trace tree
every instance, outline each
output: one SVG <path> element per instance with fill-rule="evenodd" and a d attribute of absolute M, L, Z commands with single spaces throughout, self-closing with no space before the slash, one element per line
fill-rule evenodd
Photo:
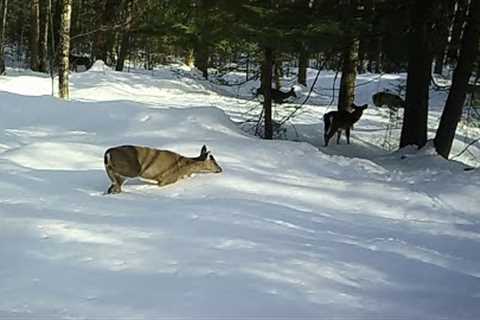
<path fill-rule="evenodd" d="M 338 110 L 349 110 L 351 105 L 354 101 L 355 95 L 355 88 L 357 72 L 358 57 L 359 47 L 359 40 L 351 36 L 348 38 L 342 53 L 342 73 L 338 101 Z"/>
<path fill-rule="evenodd" d="M 71 14 L 72 10 L 72 0 L 62 0 L 62 6 L 61 23 L 60 32 L 59 55 L 58 67 L 59 77 L 59 92 L 60 98 L 65 99 L 69 99 L 70 95 L 69 88 L 69 63 L 70 41 Z"/>
<path fill-rule="evenodd" d="M 453 64 L 457 62 L 459 47 L 460 49 L 460 44 L 464 28 L 465 21 L 467 16 L 468 2 L 470 0 L 456 0 L 456 7 L 455 11 L 452 25 L 452 29 L 450 39 L 451 37 L 448 47 L 447 56 L 449 63 Z"/>
<path fill-rule="evenodd" d="M 131 35 L 132 19 L 134 0 L 126 0 L 125 17 L 125 25 L 124 29 L 122 33 L 120 48 L 118 57 L 116 65 L 116 71 L 123 71 L 124 65 L 125 60 L 130 49 L 130 39 Z"/>
<path fill-rule="evenodd" d="M 5 39 L 6 19 L 8 7 L 8 0 L 2 0 L 0 14 L 0 75 L 2 75 L 5 73 L 4 46 Z"/>
<path fill-rule="evenodd" d="M 94 48 L 94 56 L 96 60 L 102 60 L 109 65 L 113 61 L 110 61 L 111 53 L 113 51 L 114 43 L 115 36 L 114 35 L 113 26 L 115 22 L 115 17 L 117 12 L 118 12 L 117 8 L 121 6 L 120 0 L 106 0 L 103 6 L 101 6 L 99 13 L 98 30 L 96 33 Z M 99 2 L 102 4 L 103 0 Z"/>
<path fill-rule="evenodd" d="M 40 28 L 40 5 L 39 0 L 31 0 L 31 28 L 30 47 L 31 69 L 34 71 L 39 71 L 39 60 Z"/>
<path fill-rule="evenodd" d="M 308 85 L 307 84 L 307 72 L 309 57 L 308 51 L 306 50 L 305 45 L 302 44 L 298 47 L 300 47 L 300 51 L 298 57 L 298 83 L 304 86 Z"/>
<path fill-rule="evenodd" d="M 48 62 L 49 58 L 48 53 L 49 28 L 50 1 L 52 0 L 42 0 L 40 4 L 40 20 L 39 51 L 39 60 L 38 71 L 43 72 L 48 72 Z"/>
<path fill-rule="evenodd" d="M 460 121 L 466 96 L 466 91 L 479 50 L 480 40 L 480 1 L 472 1 L 470 5 L 469 15 L 461 43 L 461 48 L 457 64 L 453 76 L 452 84 L 434 141 L 435 147 L 438 153 L 442 156 L 447 159 L 450 153 L 458 122 Z"/>
<path fill-rule="evenodd" d="M 412 18 L 411 27 L 409 34 L 408 69 L 406 100 L 403 123 L 401 134 L 400 147 L 404 147 L 408 145 L 415 145 L 419 147 L 423 147 L 427 140 L 427 131 L 429 88 L 431 73 L 432 61 L 433 57 L 431 40 L 432 34 L 432 21 L 431 16 L 434 9 L 435 0 L 410 1 L 410 10 Z"/>

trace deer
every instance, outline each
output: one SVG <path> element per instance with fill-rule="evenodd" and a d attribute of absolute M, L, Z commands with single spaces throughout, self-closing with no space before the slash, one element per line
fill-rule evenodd
<path fill-rule="evenodd" d="M 120 193 L 122 185 L 128 178 L 139 178 L 143 180 L 152 181 L 161 187 L 174 183 L 184 178 L 189 177 L 195 173 L 220 173 L 223 171 L 205 145 L 201 148 L 200 155 L 196 157 L 186 157 L 172 151 L 155 149 L 149 147 L 129 145 L 124 145 L 113 147 L 106 150 L 104 156 L 104 163 L 106 172 L 112 184 L 107 190 L 107 194 L 111 194 Z"/>
<path fill-rule="evenodd" d="M 272 99 L 275 103 L 279 104 L 283 104 L 285 102 L 284 100 L 290 97 L 297 97 L 293 87 L 287 92 L 284 92 L 277 89 L 272 88 L 271 91 Z M 256 89 L 256 98 L 259 94 L 260 95 L 264 96 L 264 91 L 263 87 L 261 87 Z"/>
<path fill-rule="evenodd" d="M 324 126 L 324 137 L 325 147 L 328 146 L 329 141 L 336 132 L 337 134 L 337 144 L 341 143 L 340 142 L 341 132 L 345 131 L 346 134 L 347 144 L 350 144 L 350 131 L 354 124 L 359 120 L 362 115 L 364 110 L 369 106 L 367 104 L 360 106 L 353 104 L 351 106 L 351 111 L 342 110 L 338 111 L 331 111 L 327 113 L 323 116 Z"/>
<path fill-rule="evenodd" d="M 401 108 L 405 108 L 405 101 L 399 96 L 395 94 L 388 92 L 376 92 L 372 97 L 373 102 L 375 106 L 379 107 L 386 106 L 392 111 L 396 111 Z"/>

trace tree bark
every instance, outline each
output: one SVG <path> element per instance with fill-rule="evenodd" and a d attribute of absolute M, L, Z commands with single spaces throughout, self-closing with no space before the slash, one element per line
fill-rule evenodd
<path fill-rule="evenodd" d="M 47 73 L 48 69 L 48 43 L 49 35 L 48 37 L 49 31 L 49 0 L 42 0 L 40 8 L 40 40 L 39 49 L 40 47 L 39 54 L 39 71 Z"/>
<path fill-rule="evenodd" d="M 339 93 L 338 104 L 338 110 L 350 110 L 351 105 L 354 101 L 355 95 L 355 90 L 357 71 L 358 58 L 359 46 L 359 40 L 353 37 L 351 37 L 348 42 L 344 49 L 342 53 L 342 58 L 343 62 L 342 67 L 342 73 Z"/>
<path fill-rule="evenodd" d="M 272 82 L 273 74 L 272 76 L 273 58 L 273 49 L 269 48 L 264 48 L 264 60 L 262 72 L 262 84 L 264 100 L 263 104 L 264 106 L 264 139 L 273 139 L 272 114 L 272 99 L 271 90 Z"/>
<path fill-rule="evenodd" d="M 69 99 L 70 95 L 69 86 L 69 63 L 70 41 L 71 14 L 72 10 L 72 0 L 62 0 L 61 28 L 60 29 L 60 41 L 59 46 L 60 50 L 59 55 L 59 92 L 60 98 L 65 99 Z"/>
<path fill-rule="evenodd" d="M 464 28 L 464 24 L 467 16 L 468 0 L 457 0 L 457 6 L 454 17 L 452 31 L 450 37 L 450 42 L 448 46 L 448 51 L 447 56 L 449 63 L 453 64 L 456 63 L 458 57 L 458 53 L 460 46 L 461 41 Z M 475 0 L 473 1 L 479 1 Z"/>
<path fill-rule="evenodd" d="M 448 44 L 450 34 L 449 33 L 451 25 L 452 25 L 455 7 L 455 1 L 449 0 L 443 0 L 438 3 L 440 13 L 436 22 L 434 32 L 436 36 L 435 47 L 434 49 L 435 53 L 435 60 L 434 73 L 441 75 L 444 67 Z"/>
<path fill-rule="evenodd" d="M 412 1 L 411 11 L 413 18 L 411 29 L 409 35 L 408 71 L 407 82 L 406 103 L 400 142 L 400 148 L 404 147 L 408 145 L 415 145 L 419 147 L 423 147 L 427 140 L 428 100 L 429 102 L 429 88 L 433 55 L 432 56 L 431 35 L 432 24 L 428 17 L 432 14 L 434 0 L 424 0 L 422 1 Z"/>
<path fill-rule="evenodd" d="M 110 65 L 109 54 L 113 51 L 114 43 L 114 32 L 112 28 L 115 21 L 116 10 L 120 5 L 120 0 L 106 0 L 104 7 L 102 9 L 101 14 L 99 18 L 99 27 L 104 29 L 96 32 L 95 44 L 94 51 L 94 55 L 96 60 L 102 60 L 108 65 Z"/>
<path fill-rule="evenodd" d="M 303 45 L 302 45 L 300 49 L 299 57 L 298 74 L 298 83 L 304 86 L 307 86 L 307 75 L 308 61 L 309 57 L 308 54 Z"/>
<path fill-rule="evenodd" d="M 131 32 L 130 34 L 131 27 L 133 8 L 134 0 L 127 0 L 126 13 L 126 23 L 125 30 L 123 31 L 120 49 L 118 58 L 116 66 L 116 71 L 123 71 L 124 63 L 130 49 L 130 42 Z"/>
<path fill-rule="evenodd" d="M 435 148 L 440 155 L 447 159 L 450 153 L 458 123 L 460 121 L 466 96 L 466 90 L 474 65 L 479 50 L 480 40 L 480 1 L 472 1 L 470 7 L 469 15 L 462 40 L 461 48 L 457 66 L 453 74 L 452 86 L 449 93 L 445 107 L 443 111 L 438 129 L 434 140 Z"/>
<path fill-rule="evenodd" d="M 194 50 L 194 62 L 196 67 L 201 71 L 204 78 L 208 80 L 208 75 L 209 53 L 209 49 L 206 43 L 201 43 L 203 42 L 199 40 L 195 49 Z"/>
<path fill-rule="evenodd" d="M 39 71 L 39 66 L 40 32 L 40 5 L 39 0 L 32 0 L 31 5 L 31 28 L 30 47 L 31 69 L 34 71 Z"/>
<path fill-rule="evenodd" d="M 3 75 L 5 72 L 5 62 L 4 53 L 5 39 L 6 19 L 8 8 L 8 0 L 3 0 L 0 12 L 0 75 Z"/>

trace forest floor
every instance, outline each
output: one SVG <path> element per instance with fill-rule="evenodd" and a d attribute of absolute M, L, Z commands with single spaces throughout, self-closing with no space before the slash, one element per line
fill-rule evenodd
<path fill-rule="evenodd" d="M 146 72 L 117 73 L 97 63 L 90 71 L 72 74 L 72 99 L 68 103 L 50 96 L 50 78 L 29 71 L 8 69 L 8 75 L 0 78 L 0 319 L 236 319 L 245 318 L 322 319 L 479 319 L 480 311 L 480 170 L 464 171 L 464 167 L 479 166 L 480 148 L 475 144 L 454 161 L 444 161 L 432 149 L 392 151 L 399 133 L 398 123 L 387 133 L 388 111 L 371 106 L 352 131 L 352 143 L 323 147 L 323 113 L 334 108 L 332 90 L 335 73 L 322 71 L 310 99 L 287 124 L 280 140 L 266 141 L 253 136 L 260 109 L 251 91 L 260 85 L 255 80 L 236 86 L 224 86 L 201 80 L 197 73 L 178 65 Z M 103 165 L 103 150 L 121 144 L 148 145 L 195 157 L 206 143 L 225 172 L 221 174 L 201 174 L 164 188 L 129 180 L 120 195 L 103 195 L 109 184 Z M 362 74 L 358 78 L 357 104 L 371 103 L 371 94 L 388 88 L 393 91 L 404 86 L 405 75 Z M 447 92 L 432 90 L 429 125 L 432 138 Z M 461 123 L 453 150 L 455 155 L 480 134 L 480 129 Z M 289 104 L 275 107 L 274 117 L 279 122 L 304 100 L 310 90 L 296 86 L 298 97 Z M 222 81 L 242 82 L 243 74 L 228 74 Z M 309 84 L 313 82 L 317 71 L 309 70 Z M 285 78 L 285 91 L 292 81 Z"/>

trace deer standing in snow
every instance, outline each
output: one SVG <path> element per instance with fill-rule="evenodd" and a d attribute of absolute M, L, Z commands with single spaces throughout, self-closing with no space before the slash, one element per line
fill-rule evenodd
<path fill-rule="evenodd" d="M 293 87 L 287 92 L 283 92 L 277 89 L 272 88 L 271 91 L 272 99 L 275 103 L 279 104 L 283 104 L 285 99 L 286 99 L 290 97 L 297 97 Z M 264 96 L 264 89 L 261 87 L 256 89 L 256 96 L 260 95 Z"/>
<path fill-rule="evenodd" d="M 358 121 L 362 115 L 363 111 L 369 106 L 366 104 L 361 106 L 357 106 L 354 104 L 351 105 L 353 111 L 347 111 L 343 110 L 339 111 L 332 111 L 327 113 L 323 116 L 324 126 L 324 137 L 325 147 L 328 146 L 329 141 L 336 132 L 337 134 L 337 144 L 339 144 L 342 130 L 346 133 L 347 144 L 350 144 L 350 131 L 354 123 Z"/>
<path fill-rule="evenodd" d="M 146 147 L 125 145 L 111 148 L 105 151 L 104 161 L 106 172 L 112 183 L 107 192 L 108 194 L 121 192 L 121 187 L 127 178 L 132 178 L 139 177 L 148 180 L 155 181 L 158 186 L 163 186 L 174 183 L 179 180 L 190 176 L 195 173 L 218 173 L 222 172 L 222 168 L 218 165 L 215 159 L 204 145 L 199 156 L 193 158 L 185 157 L 172 151 L 155 149 Z"/>

